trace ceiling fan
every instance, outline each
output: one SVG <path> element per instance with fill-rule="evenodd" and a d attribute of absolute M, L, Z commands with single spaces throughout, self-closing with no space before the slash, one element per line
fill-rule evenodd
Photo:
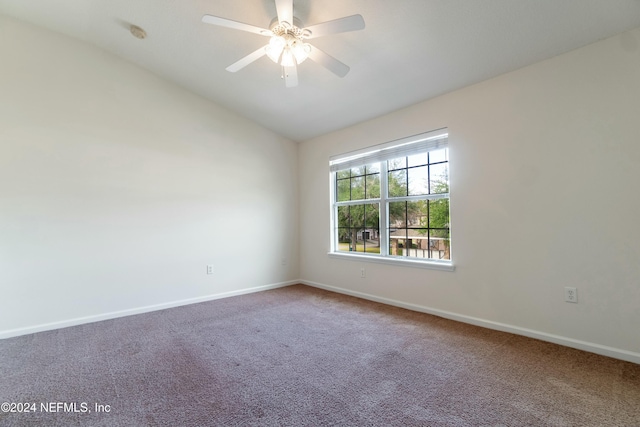
<path fill-rule="evenodd" d="M 321 37 L 327 35 L 364 29 L 365 23 L 361 15 L 353 15 L 317 24 L 304 28 L 301 23 L 293 14 L 293 0 L 275 0 L 277 17 L 273 19 L 268 29 L 262 28 L 236 21 L 211 15 L 204 15 L 202 19 L 204 23 L 255 33 L 264 36 L 270 37 L 269 43 L 239 60 L 226 68 L 227 71 L 236 72 L 265 55 L 281 66 L 282 74 L 286 87 L 293 87 L 298 85 L 297 66 L 308 58 L 321 65 L 340 77 L 344 77 L 350 69 L 347 65 L 314 46 L 305 42 L 305 40 Z"/>

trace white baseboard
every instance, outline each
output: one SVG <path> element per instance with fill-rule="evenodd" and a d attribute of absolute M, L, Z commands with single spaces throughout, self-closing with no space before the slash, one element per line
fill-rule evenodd
<path fill-rule="evenodd" d="M 77 318 L 3 331 L 0 331 L 0 339 L 4 339 L 24 335 L 74 326 L 122 317 L 166 309 L 181 306 L 236 296 L 279 288 L 301 283 L 297 280 L 238 290 L 200 297 L 181 300 L 124 310 Z"/>
<path fill-rule="evenodd" d="M 640 353 L 633 352 L 597 344 L 551 334 L 492 321 L 459 314 L 423 306 L 412 304 L 346 289 L 305 280 L 300 280 L 298 283 L 360 298 L 377 302 L 410 310 L 429 314 L 457 321 L 500 331 L 507 332 L 565 346 L 622 360 L 640 364 Z"/>

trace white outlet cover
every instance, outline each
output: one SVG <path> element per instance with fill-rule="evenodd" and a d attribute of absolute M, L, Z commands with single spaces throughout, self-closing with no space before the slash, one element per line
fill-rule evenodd
<path fill-rule="evenodd" d="M 565 287 L 565 300 L 566 302 L 577 303 L 578 301 L 577 288 L 573 287 Z"/>

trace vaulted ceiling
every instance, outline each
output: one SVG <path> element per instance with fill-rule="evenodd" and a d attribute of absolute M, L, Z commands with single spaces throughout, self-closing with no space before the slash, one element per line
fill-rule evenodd
<path fill-rule="evenodd" d="M 340 78 L 308 59 L 298 67 L 299 87 L 286 88 L 280 76 L 280 68 L 265 56 L 236 73 L 224 71 L 227 66 L 267 43 L 268 39 L 260 35 L 201 23 L 202 15 L 210 14 L 266 28 L 276 15 L 275 0 L 0 0 L 0 13 L 91 43 L 259 123 L 295 141 L 303 141 L 496 76 L 640 26 L 640 0 L 294 0 L 294 14 L 306 26 L 354 14 L 362 15 L 367 25 L 364 30 L 327 36 L 313 40 L 313 44 L 351 67 L 346 77 Z M 133 38 L 129 30 L 132 23 L 146 30 L 146 39 Z"/>

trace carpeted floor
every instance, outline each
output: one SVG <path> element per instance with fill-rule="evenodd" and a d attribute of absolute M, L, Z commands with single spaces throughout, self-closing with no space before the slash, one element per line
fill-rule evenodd
<path fill-rule="evenodd" d="M 640 426 L 640 366 L 527 338 L 486 329 L 299 285 L 275 290 L 20 337 L 0 341 L 0 402 L 26 403 L 30 413 L 0 412 L 0 426 L 491 426 Z"/>

